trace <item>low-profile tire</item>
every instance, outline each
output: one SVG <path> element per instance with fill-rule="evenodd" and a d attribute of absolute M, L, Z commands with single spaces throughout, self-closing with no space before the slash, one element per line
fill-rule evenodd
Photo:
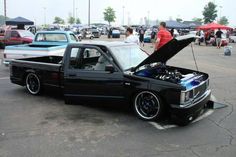
<path fill-rule="evenodd" d="M 136 114 L 140 119 L 148 121 L 154 121 L 159 120 L 163 117 L 164 113 L 164 107 L 163 102 L 159 96 L 157 94 L 150 91 L 142 91 L 135 95 L 133 103 L 134 110 Z"/>
<path fill-rule="evenodd" d="M 26 77 L 25 82 L 26 88 L 29 93 L 33 95 L 37 95 L 41 94 L 42 90 L 42 88 L 40 80 L 38 76 L 34 73 L 28 73 Z"/>

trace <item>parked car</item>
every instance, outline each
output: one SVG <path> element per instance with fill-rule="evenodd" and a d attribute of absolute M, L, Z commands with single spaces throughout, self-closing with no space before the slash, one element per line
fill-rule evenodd
<path fill-rule="evenodd" d="M 78 33 L 80 34 L 77 34 L 78 39 L 81 41 L 83 39 L 91 39 L 91 40 L 95 38 L 93 37 L 95 37 L 89 29 L 85 28 L 86 29 L 80 29 L 82 30 Z"/>
<path fill-rule="evenodd" d="M 63 56 L 66 47 L 68 43 L 71 43 L 79 41 L 78 40 L 74 33 L 67 31 L 43 31 L 36 33 L 33 43 L 29 44 L 10 46 L 6 46 L 5 50 L 4 51 L 4 56 L 3 63 L 7 66 L 8 66 L 11 60 L 19 58 L 33 57 L 36 56 L 43 56 L 52 55 Z"/>
<path fill-rule="evenodd" d="M 34 36 L 35 35 L 30 32 L 26 30 L 6 30 L 4 34 L 2 35 L 4 36 L 0 36 L 0 48 L 5 48 L 5 46 L 12 45 L 27 44 L 32 43 Z"/>
<path fill-rule="evenodd" d="M 173 39 L 160 49 L 149 55 L 138 47 L 135 43 L 113 42 L 100 42 L 102 41 L 82 42 L 68 45 L 63 57 L 59 56 L 51 56 L 22 59 L 17 59 L 12 61 L 10 69 L 10 78 L 12 83 L 25 86 L 29 93 L 36 95 L 40 94 L 43 90 L 49 87 L 61 90 L 64 94 L 65 103 L 70 103 L 74 101 L 85 102 L 96 102 L 123 103 L 132 105 L 137 116 L 144 120 L 158 120 L 164 115 L 170 115 L 172 120 L 181 125 L 186 125 L 200 115 L 210 101 L 211 91 L 209 87 L 209 77 L 207 73 L 176 67 L 166 65 L 161 63 L 166 62 L 194 40 L 192 37 L 181 37 L 183 38 Z"/>
<path fill-rule="evenodd" d="M 117 29 L 113 29 L 112 32 L 112 38 L 120 38 L 120 34 L 121 34 L 119 30 Z"/>
<path fill-rule="evenodd" d="M 89 31 L 91 31 L 92 35 L 93 33 L 94 38 L 100 38 L 101 34 L 97 28 L 90 28 Z"/>
<path fill-rule="evenodd" d="M 151 42 L 151 37 L 152 31 L 145 31 L 144 38 L 144 42 L 149 43 Z"/>
<path fill-rule="evenodd" d="M 229 38 L 229 42 L 234 43 L 236 42 L 236 33 L 234 33 L 230 35 Z"/>

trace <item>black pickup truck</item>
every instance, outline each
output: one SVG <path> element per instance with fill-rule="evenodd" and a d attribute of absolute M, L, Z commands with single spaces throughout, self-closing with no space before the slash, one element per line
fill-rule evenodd
<path fill-rule="evenodd" d="M 29 92 L 34 95 L 40 94 L 45 87 L 59 88 L 64 94 L 65 102 L 69 103 L 75 100 L 84 101 L 107 101 L 111 103 L 116 102 L 124 102 L 133 106 L 134 110 L 138 117 L 144 120 L 156 120 L 167 114 L 174 120 L 180 124 L 187 124 L 196 118 L 205 108 L 210 99 L 211 91 L 209 88 L 209 78 L 208 74 L 202 72 L 176 67 L 170 66 L 163 64 L 194 40 L 194 38 L 188 36 L 172 40 L 157 51 L 150 55 L 143 51 L 135 44 L 120 42 L 84 42 L 68 45 L 64 54 L 64 57 L 50 56 L 22 59 L 18 59 L 11 62 L 10 71 L 10 78 L 12 83 L 18 84 L 26 87 Z"/>

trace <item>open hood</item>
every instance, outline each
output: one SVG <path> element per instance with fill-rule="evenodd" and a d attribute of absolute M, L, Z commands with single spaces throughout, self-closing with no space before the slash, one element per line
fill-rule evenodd
<path fill-rule="evenodd" d="M 170 41 L 162 47 L 156 51 L 154 52 L 137 66 L 133 69 L 134 71 L 140 67 L 147 64 L 155 63 L 160 62 L 164 63 L 168 61 L 168 60 L 174 56 L 180 51 L 187 46 L 192 42 L 194 41 L 195 37 L 196 36 L 190 35 L 185 35 L 187 36 L 183 36 L 175 38 Z"/>

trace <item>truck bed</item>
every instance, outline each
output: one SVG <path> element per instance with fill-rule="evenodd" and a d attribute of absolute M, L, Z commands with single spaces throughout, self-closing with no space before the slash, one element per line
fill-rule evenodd
<path fill-rule="evenodd" d="M 25 85 L 25 77 L 27 73 L 31 72 L 35 73 L 41 77 L 44 78 L 42 83 L 45 85 L 57 87 L 59 87 L 61 86 L 60 82 L 61 70 L 60 72 L 61 66 L 61 62 L 63 58 L 64 57 L 56 56 L 45 56 L 43 57 L 37 57 L 31 58 L 17 59 L 12 61 L 11 64 L 11 81 L 17 84 L 21 85 Z"/>

